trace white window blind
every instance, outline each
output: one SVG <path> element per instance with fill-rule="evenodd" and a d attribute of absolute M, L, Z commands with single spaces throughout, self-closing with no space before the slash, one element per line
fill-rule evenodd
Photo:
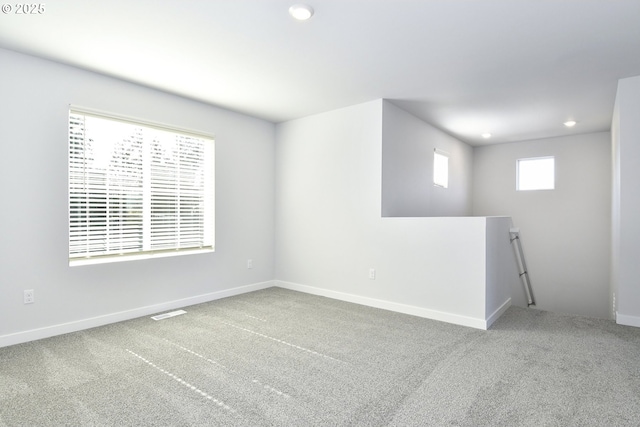
<path fill-rule="evenodd" d="M 135 122 L 131 120 L 96 114 L 72 108 L 69 115 L 69 255 L 70 263 L 77 260 L 209 249 L 214 248 L 214 142 L 212 138 L 153 124 Z"/>

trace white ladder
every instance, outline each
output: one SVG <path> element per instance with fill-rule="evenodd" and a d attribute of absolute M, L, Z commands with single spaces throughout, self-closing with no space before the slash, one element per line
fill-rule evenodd
<path fill-rule="evenodd" d="M 518 265 L 519 271 L 519 275 L 523 283 L 527 299 L 528 306 L 535 305 L 535 302 L 527 269 L 521 244 L 519 232 L 519 228 L 510 228 L 510 241 L 512 244 L 515 242 L 514 248 Z"/>

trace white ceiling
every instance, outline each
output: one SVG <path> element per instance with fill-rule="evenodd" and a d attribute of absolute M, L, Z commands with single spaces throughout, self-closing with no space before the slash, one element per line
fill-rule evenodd
<path fill-rule="evenodd" d="M 384 97 L 455 137 L 474 145 L 484 144 L 481 132 L 492 132 L 491 143 L 497 143 L 609 130 L 618 78 L 640 75 L 640 0 L 308 0 L 316 14 L 307 22 L 294 21 L 288 14 L 289 5 L 305 0 L 47 0 L 43 15 L 16 15 L 15 11 L 0 15 L 0 47 L 51 59 L 274 121 L 280 122 Z M 579 122 L 572 130 L 561 124 L 570 118 Z"/>

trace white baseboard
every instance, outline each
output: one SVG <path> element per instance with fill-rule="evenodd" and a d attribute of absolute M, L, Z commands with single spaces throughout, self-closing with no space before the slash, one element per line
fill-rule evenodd
<path fill-rule="evenodd" d="M 620 314 L 619 312 L 616 312 L 616 323 L 622 325 L 638 327 L 640 327 L 640 317 Z"/>
<path fill-rule="evenodd" d="M 511 299 L 508 300 L 486 319 L 476 318 L 372 298 L 288 282 L 275 280 L 252 284 L 153 305 L 66 323 L 0 336 L 0 347 L 13 345 L 87 329 L 176 309 L 268 288 L 274 286 L 335 299 L 435 320 L 484 330 L 488 329 L 511 305 Z M 617 314 L 617 323 L 627 325 L 640 327 L 640 318 L 636 317 Z"/>
<path fill-rule="evenodd" d="M 153 314 L 160 312 L 189 306 L 254 291 L 268 288 L 274 286 L 274 281 L 267 281 L 223 290 L 158 304 L 134 309 L 56 325 L 0 336 L 0 347 L 4 347 L 50 337 L 83 330 Z"/>
<path fill-rule="evenodd" d="M 486 321 L 486 325 L 485 329 L 488 329 L 512 304 L 511 298 L 508 298 L 503 304 L 488 317 Z"/>
<path fill-rule="evenodd" d="M 275 280 L 273 285 L 283 288 L 326 297 L 339 300 L 387 310 L 416 316 L 449 323 L 486 330 L 490 323 L 484 319 L 471 317 L 439 311 L 398 303 L 392 302 L 366 297 L 330 290 L 289 282 Z M 499 317 L 498 311 L 503 309 L 503 306 L 495 313 Z M 504 310 L 509 307 L 507 305 Z"/>

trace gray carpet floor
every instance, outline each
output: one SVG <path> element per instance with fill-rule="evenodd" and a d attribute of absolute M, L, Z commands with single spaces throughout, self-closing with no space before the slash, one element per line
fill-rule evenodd
<path fill-rule="evenodd" d="M 620 326 L 611 321 L 555 314 L 532 309 L 512 307 L 487 332 L 276 288 L 272 288 L 185 308 L 187 314 L 159 321 L 146 317 L 107 326 L 0 349 L 0 427 L 9 426 L 589 426 L 640 426 L 640 329 Z"/>

